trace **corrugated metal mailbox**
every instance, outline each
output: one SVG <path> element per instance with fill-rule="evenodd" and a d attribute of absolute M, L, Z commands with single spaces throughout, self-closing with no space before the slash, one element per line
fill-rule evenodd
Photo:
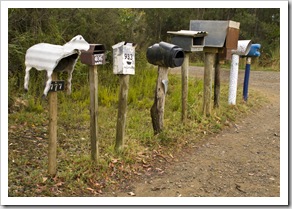
<path fill-rule="evenodd" d="M 175 45 L 164 42 L 160 42 L 159 44 L 157 43 L 149 47 L 148 47 L 146 55 L 148 62 L 154 65 L 162 66 L 165 67 L 170 67 L 172 68 L 181 66 L 184 60 L 184 53 L 183 49 Z"/>
<path fill-rule="evenodd" d="M 121 74 L 134 75 L 135 73 L 135 49 L 136 45 L 135 43 L 121 42 L 117 44 L 112 46 L 113 50 L 113 73 L 116 74 Z"/>
<path fill-rule="evenodd" d="M 190 30 L 195 31 L 206 31 L 208 32 L 208 36 L 206 36 L 205 41 L 205 47 L 219 48 L 223 48 L 223 52 L 222 57 L 229 60 L 231 59 L 231 50 L 237 49 L 237 44 L 239 36 L 239 30 L 240 24 L 239 22 L 231 21 L 227 21 L 205 20 L 191 20 L 190 23 Z"/>
<path fill-rule="evenodd" d="M 92 65 L 101 65 L 105 64 L 106 55 L 105 54 L 105 46 L 101 44 L 90 44 L 90 47 L 88 51 L 82 51 L 81 56 L 80 54 L 80 59 L 83 64 Z"/>
<path fill-rule="evenodd" d="M 172 39 L 171 40 L 172 43 L 181 47 L 182 47 L 185 52 L 189 52 L 202 51 L 205 43 L 205 37 L 208 33 L 204 31 L 193 31 L 185 30 L 182 30 L 178 31 L 169 31 L 166 33 L 173 35 Z"/>

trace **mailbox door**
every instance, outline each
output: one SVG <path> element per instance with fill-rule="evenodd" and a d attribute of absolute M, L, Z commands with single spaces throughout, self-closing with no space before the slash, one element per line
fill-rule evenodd
<path fill-rule="evenodd" d="M 135 48 L 131 46 L 124 45 L 123 48 L 123 58 L 122 62 L 123 66 L 122 74 L 126 74 L 133 75 L 135 74 Z"/>

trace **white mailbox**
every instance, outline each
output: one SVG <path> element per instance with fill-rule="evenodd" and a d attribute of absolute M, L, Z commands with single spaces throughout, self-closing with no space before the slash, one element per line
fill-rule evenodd
<path fill-rule="evenodd" d="M 112 46 L 113 50 L 113 73 L 116 74 L 123 74 L 134 75 L 135 73 L 135 50 L 136 44 L 132 43 L 125 42 L 121 42 Z"/>

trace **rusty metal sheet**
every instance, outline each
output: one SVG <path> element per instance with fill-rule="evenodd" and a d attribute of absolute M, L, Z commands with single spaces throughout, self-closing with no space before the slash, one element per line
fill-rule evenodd
<path fill-rule="evenodd" d="M 239 29 L 229 27 L 228 30 L 226 38 L 226 42 L 225 47 L 231 49 L 237 49 L 239 34 Z"/>

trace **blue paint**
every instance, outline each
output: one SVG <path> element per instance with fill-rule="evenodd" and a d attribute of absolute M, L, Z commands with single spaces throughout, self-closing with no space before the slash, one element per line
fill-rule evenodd
<path fill-rule="evenodd" d="M 248 95 L 248 88 L 250 73 L 250 64 L 247 63 L 245 69 L 244 85 L 243 88 L 243 97 L 244 101 L 247 101 Z"/>
<path fill-rule="evenodd" d="M 252 44 L 249 52 L 246 56 L 249 57 L 259 57 L 260 55 L 259 48 L 260 50 L 261 46 L 260 44 Z"/>
<path fill-rule="evenodd" d="M 259 57 L 260 55 L 260 51 L 258 50 L 262 47 L 261 46 L 260 44 L 252 44 L 249 53 L 246 55 L 247 59 L 247 63 L 245 69 L 245 73 L 243 89 L 243 97 L 244 101 L 247 101 L 248 97 L 248 87 L 249 83 L 250 71 L 251 57 Z"/>

